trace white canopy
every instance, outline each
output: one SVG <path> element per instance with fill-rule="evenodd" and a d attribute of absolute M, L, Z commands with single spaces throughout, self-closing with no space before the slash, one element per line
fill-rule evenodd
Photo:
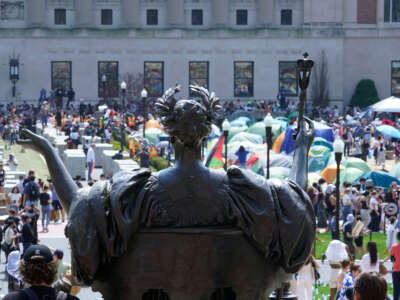
<path fill-rule="evenodd" d="M 372 110 L 378 112 L 400 112 L 400 98 L 394 97 L 392 96 L 390 97 L 380 101 L 377 103 L 371 106 Z"/>

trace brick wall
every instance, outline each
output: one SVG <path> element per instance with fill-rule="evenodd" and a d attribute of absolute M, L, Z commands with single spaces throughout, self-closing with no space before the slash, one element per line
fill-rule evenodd
<path fill-rule="evenodd" d="M 376 24 L 376 18 L 377 0 L 358 0 L 358 4 L 357 19 L 358 24 Z"/>

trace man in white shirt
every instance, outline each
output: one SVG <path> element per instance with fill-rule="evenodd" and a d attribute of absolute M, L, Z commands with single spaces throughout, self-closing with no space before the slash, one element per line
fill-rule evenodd
<path fill-rule="evenodd" d="M 92 143 L 91 146 L 88 151 L 87 156 L 88 174 L 88 181 L 92 180 L 92 175 L 95 164 L 95 154 L 94 150 L 96 146 L 94 145 L 96 144 Z"/>

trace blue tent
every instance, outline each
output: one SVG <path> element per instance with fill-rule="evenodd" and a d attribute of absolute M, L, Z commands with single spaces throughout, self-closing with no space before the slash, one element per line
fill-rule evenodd
<path fill-rule="evenodd" d="M 285 152 L 289 154 L 293 152 L 295 148 L 295 140 L 294 142 L 293 136 L 297 127 L 297 125 L 291 125 L 293 126 L 289 126 L 286 130 L 285 137 L 282 143 L 280 150 L 280 152 Z M 334 139 L 334 133 L 331 127 L 328 126 L 321 123 L 317 122 L 314 121 L 315 133 L 315 137 L 320 137 L 324 139 L 329 142 L 333 143 Z"/>
<path fill-rule="evenodd" d="M 389 189 L 391 182 L 396 182 L 400 185 L 400 180 L 399 180 L 395 177 L 391 176 L 389 173 L 382 171 L 371 171 L 363 175 L 358 179 L 355 181 L 358 182 L 360 178 L 371 179 L 375 185 L 373 186 L 382 187 L 387 191 Z"/>

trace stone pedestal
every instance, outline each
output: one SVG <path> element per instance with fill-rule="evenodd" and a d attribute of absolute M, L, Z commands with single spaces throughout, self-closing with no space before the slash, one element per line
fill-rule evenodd
<path fill-rule="evenodd" d="M 104 157 L 103 151 L 106 150 L 112 150 L 112 146 L 111 144 L 101 143 L 96 143 L 95 154 L 95 167 L 98 168 L 102 168 L 104 165 L 105 155 Z"/>
<path fill-rule="evenodd" d="M 64 163 L 64 164 L 67 169 L 69 173 L 73 178 L 79 175 L 83 178 L 85 178 L 86 170 L 86 157 L 83 151 L 79 149 L 68 149 L 64 151 L 63 159 Z"/>

